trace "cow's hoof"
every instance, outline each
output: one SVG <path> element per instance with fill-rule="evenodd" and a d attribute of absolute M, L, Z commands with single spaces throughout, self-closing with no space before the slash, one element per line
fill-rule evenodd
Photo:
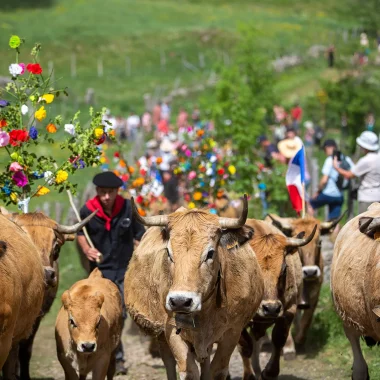
<path fill-rule="evenodd" d="M 278 379 L 278 375 L 276 376 L 271 376 L 267 374 L 265 370 L 261 373 L 261 374 L 259 378 L 259 380 L 276 380 Z"/>
<path fill-rule="evenodd" d="M 296 352 L 287 352 L 283 354 L 283 356 L 284 360 L 288 361 L 295 360 L 296 358 Z"/>
<path fill-rule="evenodd" d="M 250 374 L 248 375 L 244 375 L 243 380 L 256 380 L 256 378 L 254 374 Z"/>

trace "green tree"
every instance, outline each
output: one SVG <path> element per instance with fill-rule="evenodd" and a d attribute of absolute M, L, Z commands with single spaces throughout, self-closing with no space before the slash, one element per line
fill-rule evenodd
<path fill-rule="evenodd" d="M 232 160 L 237 169 L 239 180 L 235 182 L 234 191 L 253 193 L 253 182 L 257 173 L 257 167 L 255 163 L 258 157 L 254 149 L 257 137 L 265 131 L 266 127 L 265 118 L 275 101 L 273 89 L 274 81 L 274 76 L 269 64 L 269 59 L 256 42 L 258 38 L 256 30 L 246 27 L 240 29 L 240 38 L 237 44 L 234 56 L 234 62 L 231 66 L 218 68 L 219 80 L 215 89 L 214 95 L 209 101 L 209 105 L 216 128 L 218 142 L 231 141 L 234 153 Z"/>

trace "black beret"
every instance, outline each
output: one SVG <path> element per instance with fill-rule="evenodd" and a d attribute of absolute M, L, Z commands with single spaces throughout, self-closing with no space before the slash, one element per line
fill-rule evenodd
<path fill-rule="evenodd" d="M 123 181 L 111 171 L 108 171 L 97 174 L 93 179 L 93 182 L 95 186 L 106 188 L 118 188 L 122 186 L 123 185 Z"/>

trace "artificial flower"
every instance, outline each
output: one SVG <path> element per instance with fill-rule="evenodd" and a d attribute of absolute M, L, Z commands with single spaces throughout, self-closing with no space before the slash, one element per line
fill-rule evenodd
<path fill-rule="evenodd" d="M 188 179 L 191 180 L 195 179 L 197 177 L 197 173 L 195 171 L 191 171 L 188 176 Z"/>
<path fill-rule="evenodd" d="M 7 132 L 1 131 L 0 132 L 0 147 L 4 147 L 8 145 L 10 140 L 9 134 Z"/>
<path fill-rule="evenodd" d="M 68 177 L 68 173 L 66 171 L 62 170 L 58 170 L 56 174 L 55 181 L 58 184 L 60 184 L 66 181 Z"/>
<path fill-rule="evenodd" d="M 142 217 L 146 216 L 146 212 L 141 208 L 138 208 L 138 214 L 139 212 L 140 216 L 144 216 Z"/>
<path fill-rule="evenodd" d="M 148 173 L 147 172 L 145 168 L 141 168 L 140 170 L 140 174 L 143 176 L 144 176 Z"/>
<path fill-rule="evenodd" d="M 163 161 L 162 157 L 157 157 L 156 160 L 156 162 L 158 165 L 162 163 Z"/>
<path fill-rule="evenodd" d="M 17 194 L 13 192 L 10 194 L 10 198 L 13 203 L 17 203 L 18 199 Z"/>
<path fill-rule="evenodd" d="M 114 129 L 110 129 L 112 130 L 108 131 L 108 135 L 112 137 L 115 137 L 116 133 Z"/>
<path fill-rule="evenodd" d="M 10 155 L 10 157 L 14 160 L 18 160 L 19 156 L 20 155 L 16 152 L 12 152 Z"/>
<path fill-rule="evenodd" d="M 143 203 L 144 199 L 142 195 L 138 195 L 136 198 L 136 203 L 141 204 Z"/>
<path fill-rule="evenodd" d="M 46 128 L 47 132 L 51 133 L 55 133 L 57 132 L 57 128 L 54 124 L 50 123 L 46 126 Z"/>
<path fill-rule="evenodd" d="M 40 65 L 37 63 L 33 64 L 28 64 L 26 67 L 26 68 L 30 73 L 35 74 L 40 74 L 42 73 L 42 69 Z"/>
<path fill-rule="evenodd" d="M 65 132 L 69 133 L 70 135 L 74 136 L 76 135 L 75 130 L 75 126 L 72 124 L 65 124 L 64 128 Z"/>
<path fill-rule="evenodd" d="M 114 155 L 115 158 L 119 158 L 120 157 L 120 153 L 119 152 L 115 152 Z"/>
<path fill-rule="evenodd" d="M 11 192 L 10 188 L 6 185 L 2 187 L 1 190 L 2 191 L 7 195 L 10 195 L 11 193 Z"/>
<path fill-rule="evenodd" d="M 119 162 L 120 167 L 125 168 L 126 166 L 126 162 L 125 161 L 121 159 Z"/>
<path fill-rule="evenodd" d="M 10 165 L 9 170 L 13 172 L 23 171 L 23 167 L 17 162 L 12 162 Z"/>
<path fill-rule="evenodd" d="M 103 136 L 98 140 L 96 141 L 95 139 L 95 144 L 98 145 L 102 144 L 102 142 L 103 144 L 106 138 L 106 136 L 104 133 Z"/>
<path fill-rule="evenodd" d="M 54 182 L 54 177 L 52 172 L 50 171 L 46 171 L 44 174 L 44 178 L 46 182 L 50 185 L 52 185 Z"/>
<path fill-rule="evenodd" d="M 202 137 L 204 134 L 205 133 L 204 130 L 201 129 L 197 131 L 197 133 L 198 137 Z"/>
<path fill-rule="evenodd" d="M 188 208 L 190 209 L 194 209 L 196 206 L 194 202 L 190 202 L 189 204 L 188 202 Z"/>
<path fill-rule="evenodd" d="M 38 132 L 36 128 L 33 126 L 32 126 L 29 131 L 29 135 L 31 139 L 36 140 L 38 136 Z"/>
<path fill-rule="evenodd" d="M 3 107 L 9 106 L 10 103 L 8 101 L 4 100 L 0 100 L 0 108 L 5 108 Z"/>
<path fill-rule="evenodd" d="M 52 94 L 45 94 L 41 96 L 39 100 L 43 100 L 48 104 L 52 103 L 54 99 L 54 95 Z"/>
<path fill-rule="evenodd" d="M 219 175 L 223 175 L 225 172 L 226 171 L 222 168 L 221 168 L 217 170 L 217 172 Z"/>
<path fill-rule="evenodd" d="M 202 193 L 200 192 L 195 192 L 193 195 L 193 199 L 196 201 L 198 201 L 202 199 Z"/>
<path fill-rule="evenodd" d="M 187 157 L 191 157 L 192 153 L 191 150 L 187 149 L 185 150 L 185 154 Z"/>
<path fill-rule="evenodd" d="M 41 121 L 46 118 L 46 111 L 44 107 L 45 106 L 41 106 L 35 113 L 35 118 L 39 121 Z"/>
<path fill-rule="evenodd" d="M 100 161 L 100 163 L 104 164 L 104 163 L 108 162 L 107 161 L 106 157 L 102 156 L 104 157 L 101 157 L 99 161 Z"/>
<path fill-rule="evenodd" d="M 12 77 L 16 77 L 17 75 L 21 75 L 23 71 L 23 70 L 22 66 L 17 63 L 14 63 L 9 66 L 9 71 L 12 76 Z"/>
<path fill-rule="evenodd" d="M 2 128 L 6 126 L 7 126 L 7 121 L 5 119 L 1 119 L 0 122 L 0 128 Z"/>
<path fill-rule="evenodd" d="M 21 111 L 22 115 L 26 115 L 27 114 L 29 110 L 28 106 L 24 104 L 24 105 L 21 106 Z"/>
<path fill-rule="evenodd" d="M 228 168 L 228 170 L 232 176 L 233 175 L 236 173 L 236 167 L 232 165 L 231 164 Z"/>
<path fill-rule="evenodd" d="M 39 173 L 36 171 L 32 173 L 33 177 L 33 178 L 38 179 L 44 178 L 44 173 Z"/>
<path fill-rule="evenodd" d="M 50 191 L 47 187 L 43 186 L 38 186 L 37 191 L 35 195 L 35 196 L 39 197 L 37 196 L 42 196 L 48 194 Z"/>
<path fill-rule="evenodd" d="M 95 138 L 99 139 L 103 136 L 104 132 L 105 131 L 101 128 L 97 128 L 94 130 L 94 134 Z"/>
<path fill-rule="evenodd" d="M 21 171 L 20 171 L 13 173 L 12 180 L 15 182 L 16 186 L 20 187 L 22 188 L 28 184 L 28 179 L 26 175 Z"/>
<path fill-rule="evenodd" d="M 128 172 L 131 174 L 133 174 L 135 170 L 134 167 L 130 166 L 128 168 Z"/>
<path fill-rule="evenodd" d="M 121 178 L 123 182 L 127 182 L 129 180 L 130 176 L 127 174 L 123 174 Z"/>
<path fill-rule="evenodd" d="M 29 140 L 29 136 L 27 131 L 23 130 L 12 130 L 9 134 L 10 140 L 10 144 L 13 146 L 19 146 L 24 142 L 28 141 Z"/>
<path fill-rule="evenodd" d="M 21 40 L 19 36 L 15 35 L 12 35 L 10 38 L 9 42 L 9 46 L 13 49 L 14 49 L 18 48 L 21 44 Z"/>
<path fill-rule="evenodd" d="M 25 63 L 19 63 L 20 68 L 21 66 L 22 72 L 21 70 L 21 75 L 24 74 L 26 67 Z"/>

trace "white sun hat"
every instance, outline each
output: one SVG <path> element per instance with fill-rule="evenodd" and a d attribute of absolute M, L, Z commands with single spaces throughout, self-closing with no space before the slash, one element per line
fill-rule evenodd
<path fill-rule="evenodd" d="M 379 150 L 379 146 L 378 139 L 377 135 L 374 132 L 370 131 L 365 131 L 361 133 L 361 134 L 356 140 L 357 144 L 361 147 L 370 151 L 375 151 Z"/>

